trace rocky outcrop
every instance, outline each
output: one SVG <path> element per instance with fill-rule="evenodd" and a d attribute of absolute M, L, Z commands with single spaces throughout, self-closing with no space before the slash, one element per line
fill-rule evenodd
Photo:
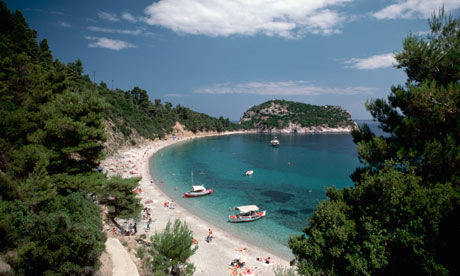
<path fill-rule="evenodd" d="M 352 130 L 352 126 L 344 126 L 332 128 L 333 127 L 324 126 L 302 127 L 300 124 L 296 123 L 289 122 L 289 126 L 284 128 L 279 128 L 261 127 L 257 129 L 258 132 L 263 133 L 350 133 Z"/>
<path fill-rule="evenodd" d="M 153 140 L 145 138 L 139 134 L 134 128 L 128 128 L 130 133 L 127 137 L 119 130 L 114 122 L 110 120 L 104 120 L 104 130 L 106 134 L 107 139 L 104 145 L 104 151 L 107 156 L 113 155 L 116 153 L 121 152 L 136 145 L 141 145 L 148 142 Z M 175 126 L 172 127 L 172 132 L 164 136 L 164 140 L 175 136 L 179 139 L 201 136 L 216 135 L 220 133 L 214 131 L 204 131 L 206 132 L 199 131 L 195 133 L 189 130 L 186 130 L 183 125 L 178 122 L 176 122 Z"/>
<path fill-rule="evenodd" d="M 134 146 L 132 145 L 142 144 L 150 140 L 143 137 L 143 136 L 139 135 L 137 131 L 133 128 L 129 128 L 130 135 L 127 137 L 118 129 L 116 125 L 112 120 L 109 119 L 104 121 L 104 129 L 107 139 L 104 145 L 104 150 L 105 154 L 109 156 L 119 151 Z"/>

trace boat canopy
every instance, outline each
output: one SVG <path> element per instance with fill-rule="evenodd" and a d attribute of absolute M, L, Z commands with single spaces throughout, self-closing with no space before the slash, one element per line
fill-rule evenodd
<path fill-rule="evenodd" d="M 235 208 L 235 210 L 239 210 L 242 213 L 246 213 L 259 211 L 259 208 L 255 205 L 249 205 L 245 206 L 240 206 Z"/>
<path fill-rule="evenodd" d="M 201 186 L 192 186 L 194 192 L 205 190 L 204 186 L 200 185 Z"/>

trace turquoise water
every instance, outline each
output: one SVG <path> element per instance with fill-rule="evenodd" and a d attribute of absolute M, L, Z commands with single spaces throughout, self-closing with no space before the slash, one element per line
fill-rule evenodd
<path fill-rule="evenodd" d="M 350 134 L 295 134 L 277 135 L 282 145 L 278 148 L 271 147 L 269 141 L 275 136 L 260 134 L 243 134 L 195 139 L 168 147 L 157 153 L 150 161 L 150 167 L 154 178 L 164 183 L 160 188 L 179 204 L 206 220 L 218 226 L 274 253 L 287 257 L 292 256 L 287 244 L 290 235 L 300 234 L 316 205 L 325 198 L 326 187 L 334 186 L 340 189 L 353 184 L 349 176 L 359 164 L 355 146 Z M 261 210 L 267 210 L 267 217 L 254 222 L 241 224 L 227 223 L 228 215 L 232 214 L 230 207 L 257 204 Z M 183 193 L 191 189 L 191 184 L 214 188 L 214 195 L 198 198 L 183 198 Z M 244 176 L 247 170 L 254 170 L 253 176 Z"/>

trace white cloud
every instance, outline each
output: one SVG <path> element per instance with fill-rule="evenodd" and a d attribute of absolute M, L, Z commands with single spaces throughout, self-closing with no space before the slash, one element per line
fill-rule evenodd
<path fill-rule="evenodd" d="M 291 0 L 250 0 L 246 1 L 228 0 L 161 0 L 152 4 L 145 9 L 146 17 L 142 20 L 151 25 L 160 25 L 180 33 L 199 34 L 211 36 L 252 35 L 261 33 L 270 36 L 278 36 L 288 38 L 296 38 L 310 33 L 327 35 L 340 32 L 341 25 L 345 19 L 344 15 L 338 12 L 337 8 L 352 0 L 317 0 L 313 1 Z"/>
<path fill-rule="evenodd" d="M 120 40 L 115 40 L 103 37 L 95 37 L 87 36 L 89 37 L 84 37 L 88 40 L 94 40 L 96 41 L 87 45 L 92 48 L 97 47 L 110 49 L 114 50 L 118 50 L 130 48 L 134 48 L 138 47 L 128 42 Z"/>
<path fill-rule="evenodd" d="M 51 11 L 50 14 L 59 15 L 64 16 L 62 15 L 66 15 L 62 12 L 60 11 Z"/>
<path fill-rule="evenodd" d="M 66 22 L 61 21 L 57 23 L 59 24 L 58 25 L 62 27 L 67 28 L 71 27 L 71 24 L 70 24 Z"/>
<path fill-rule="evenodd" d="M 328 94 L 343 95 L 372 94 L 376 88 L 364 87 L 359 86 L 355 87 L 338 88 L 322 87 L 313 85 L 309 82 L 305 81 L 285 81 L 283 82 L 258 82 L 236 83 L 222 83 L 206 87 L 202 87 L 194 90 L 195 93 L 204 94 L 244 94 L 267 95 L 271 95 L 290 96 L 297 95 L 312 96 Z"/>
<path fill-rule="evenodd" d="M 167 97 L 176 98 L 185 97 L 188 95 L 176 93 L 168 93 L 170 94 L 166 94 L 163 96 Z"/>
<path fill-rule="evenodd" d="M 116 14 L 112 13 L 109 13 L 101 11 L 97 13 L 99 17 L 100 18 L 107 21 L 115 22 L 120 21 Z"/>
<path fill-rule="evenodd" d="M 138 21 L 137 20 L 133 15 L 128 12 L 123 12 L 121 18 L 122 16 L 122 19 L 129 21 L 134 23 Z"/>
<path fill-rule="evenodd" d="M 398 3 L 388 6 L 377 12 L 372 15 L 378 19 L 397 19 L 401 18 L 405 19 L 416 18 L 430 18 L 433 12 L 437 12 L 443 5 L 446 12 L 456 9 L 460 7 L 460 0 L 406 0 L 404 1 L 397 1 Z"/>
<path fill-rule="evenodd" d="M 345 60 L 345 64 L 350 64 L 344 67 L 348 68 L 354 68 L 362 70 L 369 70 L 381 68 L 391 67 L 395 64 L 397 64 L 397 62 L 395 58 L 393 53 L 386 53 L 388 54 L 376 55 L 366 58 L 361 59 L 357 58 L 353 58 L 346 61 Z"/>
<path fill-rule="evenodd" d="M 140 35 L 142 34 L 142 30 L 140 29 L 132 30 L 120 29 L 116 29 L 104 28 L 93 26 L 89 26 L 87 29 L 91 31 L 109 33 L 125 34 L 130 35 Z"/>

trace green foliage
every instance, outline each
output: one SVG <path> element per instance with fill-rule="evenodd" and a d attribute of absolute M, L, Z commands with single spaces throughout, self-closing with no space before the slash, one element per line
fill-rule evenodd
<path fill-rule="evenodd" d="M 412 35 L 407 38 L 404 43 L 404 50 L 396 55 L 398 62 L 398 68 L 403 68 L 408 76 L 407 85 L 393 87 L 387 102 L 383 99 L 376 99 L 367 102 L 366 106 L 371 113 L 380 123 L 384 131 L 391 133 L 391 137 L 362 137 L 356 132 L 355 139 L 359 146 L 358 153 L 369 169 L 378 168 L 382 164 L 382 160 L 393 159 L 399 162 L 407 162 L 417 168 L 417 174 L 423 176 L 426 181 L 447 181 L 460 172 L 459 144 L 460 136 L 460 92 L 460 66 L 457 62 L 460 58 L 460 20 L 447 17 L 441 9 L 439 16 L 434 16 L 430 22 L 431 32 L 426 38 Z"/>
<path fill-rule="evenodd" d="M 116 224 L 115 218 L 129 218 L 136 217 L 142 209 L 142 205 L 140 203 L 140 198 L 136 197 L 135 189 L 138 187 L 138 183 L 141 178 L 131 178 L 125 179 L 118 176 L 115 176 L 103 183 L 98 192 L 98 198 L 100 203 L 106 205 L 108 209 L 108 217 Z"/>
<path fill-rule="evenodd" d="M 146 253 L 146 249 L 145 248 L 141 246 L 141 247 L 138 248 L 135 255 L 136 255 L 136 257 L 142 260 L 144 259 Z"/>
<path fill-rule="evenodd" d="M 304 231 L 306 235 L 291 238 L 290 246 L 297 258 L 299 271 L 306 275 L 404 275 L 408 274 L 425 275 L 450 275 L 445 265 L 453 258 L 446 255 L 448 248 L 446 234 L 453 230 L 446 224 L 446 217 L 451 217 L 458 213 L 460 195 L 451 183 L 437 185 L 433 188 L 427 188 L 422 183 L 422 178 L 415 175 L 415 171 L 402 172 L 388 164 L 375 175 L 365 174 L 355 188 L 349 188 L 342 191 L 328 190 L 329 200 L 323 202 L 318 206 Z"/>
<path fill-rule="evenodd" d="M 72 275 L 91 274 L 98 265 L 98 259 L 104 248 L 105 237 L 101 231 L 100 209 L 89 196 L 112 184 L 104 175 L 93 172 L 103 155 L 102 151 L 104 142 L 103 121 L 109 106 L 104 98 L 99 95 L 87 76 L 82 76 L 83 66 L 79 59 L 66 65 L 53 58 L 46 39 L 37 44 L 35 31 L 30 29 L 20 11 L 11 13 L 4 3 L 0 1 L 0 125 L 1 130 L 0 141 L 0 254 L 7 254 L 6 260 L 14 270 L 14 275 Z M 119 216 L 125 216 L 139 208 L 132 194 L 126 193 L 126 198 L 118 197 L 127 206 L 117 207 Z"/>
<path fill-rule="evenodd" d="M 430 21 L 431 33 L 425 38 L 411 35 L 404 41 L 404 51 L 395 55 L 400 67 L 406 71 L 408 78 L 405 86 L 392 87 L 388 100 L 378 99 L 368 101 L 366 106 L 383 130 L 390 134 L 384 137 L 378 137 L 366 126 L 353 132 L 354 141 L 358 144 L 359 156 L 364 165 L 356 170 L 352 177 L 356 186 L 339 191 L 332 189 L 328 191 L 328 199 L 318 206 L 301 236 L 291 238 L 289 245 L 296 257 L 299 273 L 303 275 L 459 275 L 458 256 L 460 228 L 458 217 L 460 213 L 460 120 L 460 85 L 460 66 L 457 62 L 460 58 L 460 20 L 446 17 L 442 11 Z"/>
<path fill-rule="evenodd" d="M 283 268 L 283 267 L 279 265 L 275 265 L 277 266 L 273 269 L 275 276 L 295 276 L 297 275 L 294 269 L 292 268 Z"/>
<path fill-rule="evenodd" d="M 188 259 L 195 253 L 199 246 L 192 247 L 193 243 L 193 236 L 192 232 L 188 227 L 186 223 L 176 219 L 173 225 L 169 221 L 163 233 L 156 233 L 151 239 L 152 244 L 149 250 L 149 253 L 153 258 L 150 263 L 150 268 L 154 273 L 154 275 L 193 275 L 194 270 L 194 266 L 192 263 L 188 263 Z"/>
<path fill-rule="evenodd" d="M 149 99 L 147 92 L 137 87 L 125 92 L 120 90 L 110 91 L 105 83 L 93 84 L 88 75 L 83 75 L 83 65 L 80 59 L 67 64 L 54 60 L 47 39 L 36 42 L 36 32 L 28 26 L 21 12 L 10 12 L 5 3 L 0 0 L 0 128 L 2 132 L 0 136 L 0 227 L 1 241 L 0 254 L 10 253 L 8 261 L 18 275 L 74 275 L 90 273 L 97 264 L 97 260 L 103 248 L 104 237 L 100 234 L 100 210 L 88 195 L 96 195 L 100 202 L 108 206 L 110 218 L 115 222 L 116 218 L 136 217 L 142 207 L 132 190 L 137 187 L 139 179 L 106 179 L 105 175 L 98 174 L 93 171 L 103 157 L 104 129 L 104 119 L 114 123 L 113 129 L 121 132 L 134 146 L 133 129 L 146 138 L 161 138 L 171 131 L 177 120 L 193 131 L 208 130 L 221 131 L 235 129 L 236 125 L 223 118 L 215 119 L 180 106 L 173 108 L 171 103 L 162 104 L 157 98 L 154 105 Z"/>
<path fill-rule="evenodd" d="M 313 127 L 318 126 L 333 127 L 342 127 L 354 125 L 350 115 L 348 112 L 337 106 L 319 106 L 283 100 L 271 100 L 250 108 L 245 112 L 241 121 L 240 122 L 242 126 L 246 127 L 279 128 L 287 127 L 289 122 L 300 124 L 303 127 Z"/>
<path fill-rule="evenodd" d="M 186 129 L 194 132 L 201 131 L 216 131 L 220 132 L 240 129 L 241 127 L 221 117 L 217 119 L 201 113 L 195 112 L 179 105 L 173 109 L 172 103 L 166 102 L 164 106 L 159 99 L 155 99 L 153 104 L 149 99 L 147 92 L 137 87 L 125 92 L 121 90 L 109 91 L 106 86 L 99 86 L 98 91 L 111 105 L 107 112 L 107 117 L 113 121 L 117 129 L 127 138 L 131 133 L 131 128 L 136 130 L 143 137 L 152 139 L 159 138 L 163 138 L 166 134 L 171 133 L 176 122 L 180 122 Z"/>
<path fill-rule="evenodd" d="M 444 9 L 441 9 L 438 15 L 429 20 L 429 24 L 431 31 L 425 39 L 415 35 L 411 35 L 404 40 L 404 51 L 398 54 L 396 57 L 398 61 L 398 68 L 403 68 L 408 77 L 408 81 L 415 84 L 420 84 L 428 80 L 432 80 L 441 86 L 446 87 L 451 83 L 456 83 L 460 78 L 460 66 L 457 62 L 460 56 L 459 47 L 460 49 L 460 38 L 458 35 L 460 28 L 458 19 L 453 19 L 445 14 Z"/>
<path fill-rule="evenodd" d="M 104 248 L 105 237 L 102 233 L 99 214 L 100 210 L 81 193 L 74 193 L 67 196 L 60 196 L 48 200 L 41 205 L 39 210 L 31 210 L 24 201 L 0 201 L 0 225 L 8 234 L 2 238 L 2 250 L 15 247 L 16 255 L 7 260 L 14 269 L 17 275 L 70 275 L 81 274 L 97 266 L 98 258 Z"/>

